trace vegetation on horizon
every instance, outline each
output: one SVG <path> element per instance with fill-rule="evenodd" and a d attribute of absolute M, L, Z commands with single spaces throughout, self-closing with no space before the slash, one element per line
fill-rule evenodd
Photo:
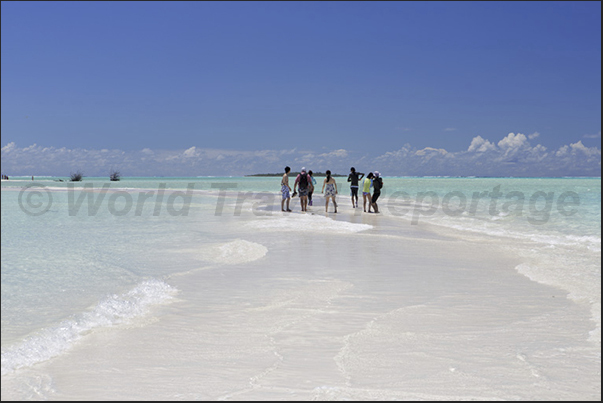
<path fill-rule="evenodd" d="M 79 170 L 78 169 L 75 173 L 71 173 L 70 176 L 70 181 L 82 181 L 83 175 L 81 171 Z"/>
<path fill-rule="evenodd" d="M 245 177 L 280 177 L 282 176 L 284 172 L 282 173 L 269 173 L 257 174 L 245 175 Z M 316 176 L 321 176 L 326 177 L 326 173 L 322 172 L 313 172 L 313 176 L 318 177 Z M 337 174 L 333 174 L 330 176 L 335 177 L 347 177 L 347 175 Z M 299 172 L 290 172 L 289 175 L 292 176 L 296 176 L 301 173 Z"/>

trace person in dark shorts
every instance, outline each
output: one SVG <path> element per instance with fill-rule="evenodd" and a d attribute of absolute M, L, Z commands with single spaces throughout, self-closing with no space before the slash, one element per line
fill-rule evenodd
<path fill-rule="evenodd" d="M 353 208 L 358 208 L 358 199 L 359 181 L 364 177 L 364 173 L 360 173 L 356 172 L 355 168 L 351 166 L 350 171 L 347 182 L 351 182 L 350 186 L 351 190 L 351 199 Z"/>
<path fill-rule="evenodd" d="M 308 199 L 308 194 L 310 187 L 311 179 L 308 175 L 305 168 L 302 168 L 300 173 L 297 177 L 295 181 L 294 188 L 294 193 L 296 192 L 296 188 L 298 188 L 301 208 L 302 213 L 303 212 L 307 211 Z"/>
<path fill-rule="evenodd" d="M 377 201 L 380 195 L 382 187 L 383 187 L 383 182 L 380 174 L 377 170 L 372 174 L 374 175 L 373 184 L 373 189 L 374 189 L 372 198 L 371 203 L 373 207 L 375 213 L 379 213 L 378 204 L 377 206 Z"/>

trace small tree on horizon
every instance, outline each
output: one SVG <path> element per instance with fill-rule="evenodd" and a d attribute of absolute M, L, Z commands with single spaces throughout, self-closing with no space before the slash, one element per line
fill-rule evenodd
<path fill-rule="evenodd" d="M 82 181 L 83 175 L 81 171 L 79 170 L 78 169 L 75 173 L 71 173 L 70 176 L 70 180 L 73 181 Z"/>

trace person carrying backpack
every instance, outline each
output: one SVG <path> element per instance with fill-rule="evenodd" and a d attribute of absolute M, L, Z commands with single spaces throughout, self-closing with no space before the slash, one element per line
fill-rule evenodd
<path fill-rule="evenodd" d="M 311 182 L 311 177 L 307 173 L 305 167 L 303 167 L 300 174 L 296 178 L 294 186 L 294 193 L 296 192 L 296 188 L 298 188 L 301 208 L 302 213 L 303 212 L 307 211 L 308 198 L 308 194 Z"/>
<path fill-rule="evenodd" d="M 372 198 L 371 203 L 373 207 L 375 213 L 379 213 L 377 202 L 378 199 L 380 195 L 382 187 L 383 187 L 383 181 L 379 172 L 377 171 L 376 171 L 372 174 L 374 175 L 373 182 L 373 189 L 374 189 Z"/>

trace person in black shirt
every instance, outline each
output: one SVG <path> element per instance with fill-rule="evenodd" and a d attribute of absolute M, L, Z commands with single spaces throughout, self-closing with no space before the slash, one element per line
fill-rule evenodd
<path fill-rule="evenodd" d="M 374 191 L 373 192 L 372 200 L 372 205 L 375 213 L 379 213 L 378 207 L 377 203 L 376 203 L 380 195 L 382 187 L 383 187 L 383 182 L 380 173 L 377 171 L 374 172 L 373 187 Z"/>
<path fill-rule="evenodd" d="M 348 182 L 351 182 L 350 189 L 351 187 L 351 199 L 353 208 L 358 208 L 358 198 L 359 180 L 364 177 L 364 173 L 360 173 L 356 172 L 355 168 L 351 166 L 350 170 L 351 172 L 348 177 Z"/>

